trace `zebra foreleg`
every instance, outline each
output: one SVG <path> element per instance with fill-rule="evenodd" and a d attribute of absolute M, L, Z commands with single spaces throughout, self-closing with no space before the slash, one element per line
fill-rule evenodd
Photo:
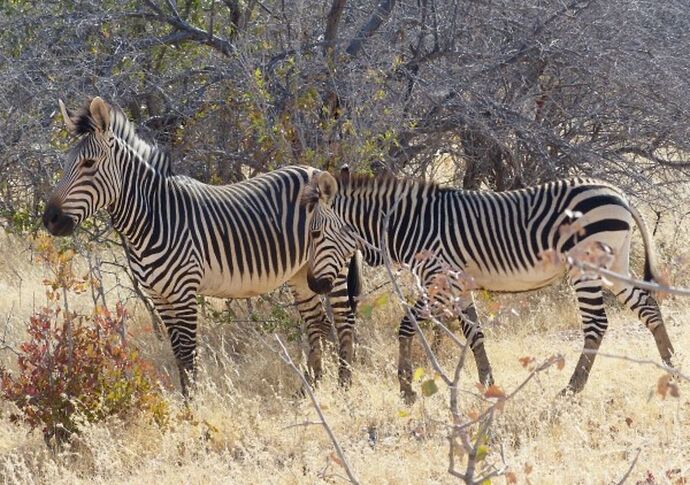
<path fill-rule="evenodd" d="M 601 282 L 599 278 L 581 278 L 572 281 L 577 296 L 579 309 L 582 321 L 584 337 L 584 348 L 567 387 L 560 394 L 579 393 L 584 387 L 588 378 L 603 337 L 608 327 L 608 323 L 604 307 Z"/>
<path fill-rule="evenodd" d="M 619 282 L 615 282 L 613 291 L 619 301 L 631 310 L 638 318 L 651 332 L 655 340 L 660 355 L 663 362 L 669 367 L 673 367 L 672 360 L 674 350 L 669 338 L 659 307 L 658 303 L 654 297 L 646 290 Z"/>
<path fill-rule="evenodd" d="M 313 384 L 317 383 L 322 377 L 322 344 L 326 342 L 330 331 L 330 325 L 322 304 L 321 297 L 305 287 L 301 287 L 293 286 L 292 290 L 295 298 L 295 304 L 305 325 L 309 349 L 307 361 L 310 381 Z"/>
<path fill-rule="evenodd" d="M 190 395 L 191 387 L 196 377 L 196 367 L 195 363 L 196 349 L 197 304 L 193 295 L 192 297 L 176 302 L 162 301 L 154 298 L 154 305 L 167 331 L 178 367 L 182 394 L 187 400 Z"/>
<path fill-rule="evenodd" d="M 333 314 L 333 318 L 336 330 L 338 342 L 339 372 L 339 384 L 343 387 L 348 387 L 351 383 L 351 367 L 354 356 L 354 337 L 353 333 L 355 321 L 355 316 L 353 310 L 350 305 L 348 293 L 346 275 L 342 275 L 335 279 L 333 290 L 328 294 Z"/>

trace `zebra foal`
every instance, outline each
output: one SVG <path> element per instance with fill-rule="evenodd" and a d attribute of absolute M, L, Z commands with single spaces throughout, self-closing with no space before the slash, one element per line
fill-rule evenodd
<path fill-rule="evenodd" d="M 307 252 L 308 228 L 311 212 L 299 203 L 303 190 L 317 171 L 309 167 L 287 167 L 241 182 L 224 186 L 211 186 L 190 178 L 173 174 L 168 155 L 138 137 L 124 114 L 96 96 L 81 112 L 71 112 L 59 101 L 67 131 L 80 139 L 68 153 L 64 173 L 48 200 L 43 217 L 44 226 L 55 236 L 69 236 L 81 222 L 103 208 L 111 217 L 113 227 L 122 235 L 129 249 L 131 270 L 151 299 L 167 330 L 180 373 L 181 390 L 187 397 L 189 380 L 194 375 L 197 319 L 196 294 L 227 298 L 245 298 L 269 292 L 286 282 L 292 288 L 297 308 L 306 325 L 309 344 L 308 364 L 314 380 L 321 376 L 321 341 L 331 329 L 319 296 L 309 288 L 307 281 Z M 353 299 L 359 290 L 357 265 L 353 265 L 348 279 L 339 275 L 329 295 L 339 342 L 339 377 L 342 384 L 348 384 L 352 357 Z"/>
<path fill-rule="evenodd" d="M 388 249 L 394 262 L 408 265 L 427 289 L 427 296 L 419 297 L 412 314 L 421 321 L 429 311 L 444 319 L 439 311 L 462 290 L 460 283 L 449 281 L 450 291 L 438 291 L 439 278 L 451 269 L 461 271 L 474 283 L 472 287 L 501 292 L 520 292 L 544 287 L 560 279 L 566 271 L 575 290 L 583 326 L 584 348 L 565 392 L 580 392 L 584 387 L 608 324 L 603 302 L 603 286 L 600 276 L 584 274 L 566 265 L 565 254 L 605 259 L 607 268 L 624 275 L 629 275 L 629 254 L 633 223 L 639 227 L 645 246 L 645 280 L 658 279 L 653 241 L 640 215 L 618 188 L 600 181 L 580 178 L 561 180 L 530 188 L 506 192 L 468 191 L 441 187 L 432 183 L 389 177 L 351 176 L 346 169 L 337 179 L 324 172 L 316 175 L 310 189 L 305 192 L 304 203 L 315 210 L 311 223 L 310 266 L 308 281 L 313 291 L 328 292 L 346 262 L 363 241 L 374 247 L 381 247 L 384 214 L 391 213 L 387 233 Z M 652 333 L 663 362 L 670 366 L 673 350 L 657 302 L 649 291 L 615 280 L 608 289 L 646 325 Z M 461 302 L 461 327 L 474 354 L 481 383 L 493 383 L 491 367 L 483 345 L 484 338 L 470 299 Z M 406 399 L 412 400 L 410 346 L 415 330 L 411 321 L 405 315 L 399 327 L 399 379 L 401 392 Z M 364 245 L 362 249 L 368 264 L 382 264 L 381 258 Z"/>

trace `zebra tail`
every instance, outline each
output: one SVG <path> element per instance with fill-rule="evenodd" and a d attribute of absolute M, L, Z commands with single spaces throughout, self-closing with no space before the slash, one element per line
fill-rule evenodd
<path fill-rule="evenodd" d="M 645 248 L 644 281 L 655 281 L 658 283 L 662 283 L 663 279 L 658 271 L 658 266 L 654 241 L 649 232 L 639 211 L 629 204 L 628 203 L 628 208 L 639 228 L 642 235 Z"/>
<path fill-rule="evenodd" d="M 348 268 L 347 285 L 348 299 L 353 312 L 356 313 L 358 298 L 360 296 L 362 289 L 362 255 L 360 251 L 356 251 L 352 257 Z"/>

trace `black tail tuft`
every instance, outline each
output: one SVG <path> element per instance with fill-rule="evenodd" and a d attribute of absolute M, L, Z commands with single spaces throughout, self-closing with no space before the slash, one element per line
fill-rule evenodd
<path fill-rule="evenodd" d="M 361 261 L 361 254 L 358 250 L 351 259 L 348 269 L 347 284 L 348 300 L 353 312 L 356 313 L 357 305 L 357 297 L 361 294 L 362 288 Z"/>
<path fill-rule="evenodd" d="M 648 258 L 645 258 L 644 271 L 644 280 L 648 282 L 653 282 L 655 279 L 653 274 L 651 268 L 650 262 Z"/>

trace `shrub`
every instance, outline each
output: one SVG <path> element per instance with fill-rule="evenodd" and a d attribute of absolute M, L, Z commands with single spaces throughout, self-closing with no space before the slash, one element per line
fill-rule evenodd
<path fill-rule="evenodd" d="M 48 264 L 53 276 L 45 281 L 50 304 L 32 316 L 28 326 L 28 340 L 19 346 L 16 374 L 0 368 L 0 394 L 17 406 L 18 412 L 11 416 L 12 421 L 24 421 L 33 428 L 42 427 L 46 443 L 50 444 L 52 438 L 58 446 L 77 431 L 80 420 L 94 422 L 113 416 L 124 417 L 143 412 L 148 414 L 161 425 L 167 420 L 167 406 L 152 379 L 152 369 L 126 340 L 125 324 L 128 314 L 119 302 L 114 313 L 102 306 L 96 306 L 91 316 L 79 316 L 67 310 L 67 292 L 83 291 L 85 280 L 74 276 L 71 263 L 73 254 L 70 250 L 58 250 L 44 241 L 39 241 L 39 253 Z"/>

